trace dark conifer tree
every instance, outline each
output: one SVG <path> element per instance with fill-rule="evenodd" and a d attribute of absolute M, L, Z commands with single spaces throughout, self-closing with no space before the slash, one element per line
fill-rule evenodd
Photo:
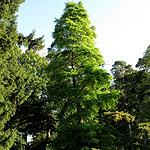
<path fill-rule="evenodd" d="M 18 133 L 17 129 L 15 128 L 8 128 L 8 123 L 11 118 L 15 115 L 17 106 L 22 104 L 28 97 L 31 93 L 30 91 L 24 92 L 29 81 L 28 75 L 26 72 L 25 68 L 20 64 L 19 65 L 18 58 L 19 58 L 21 54 L 21 50 L 19 49 L 17 45 L 18 41 L 18 36 L 16 22 L 16 11 L 18 10 L 19 6 L 24 0 L 12 0 L 6 1 L 2 0 L 0 3 L 0 149 L 2 149 L 9 150 L 13 144 L 17 137 Z"/>

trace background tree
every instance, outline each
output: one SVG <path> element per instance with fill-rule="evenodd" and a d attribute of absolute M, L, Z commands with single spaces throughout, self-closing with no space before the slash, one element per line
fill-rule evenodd
<path fill-rule="evenodd" d="M 50 131 L 52 124 L 53 118 L 50 113 L 51 109 L 48 101 L 47 100 L 46 90 L 46 85 L 47 81 L 46 74 L 44 70 L 47 64 L 46 58 L 41 58 L 36 52 L 43 48 L 43 37 L 38 38 L 34 38 L 35 32 L 32 32 L 29 36 L 25 37 L 17 32 L 16 18 L 17 16 L 15 14 L 19 6 L 23 1 L 19 0 L 19 1 L 10 0 L 12 1 L 4 1 L 0 2 L 0 40 L 0 98 L 0 149 L 13 149 L 25 149 L 27 142 L 27 135 L 31 134 L 34 138 L 34 148 L 45 149 L 47 141 L 49 137 Z M 28 47 L 28 49 L 22 54 L 19 48 L 22 46 Z M 30 150 L 33 146 L 30 143 Z M 39 139 L 38 137 L 44 137 L 42 138 Z"/>
<path fill-rule="evenodd" d="M 150 68 L 150 45 L 144 53 L 144 54 L 143 58 L 139 58 L 138 63 L 137 61 L 136 67 L 140 69 L 140 70 L 144 70 L 145 72 L 149 72 Z"/>
<path fill-rule="evenodd" d="M 19 34 L 18 41 L 18 46 L 22 46 L 27 47 L 27 49 L 19 58 L 19 63 L 24 67 L 26 71 L 29 75 L 30 81 L 26 87 L 26 90 L 23 92 L 31 91 L 31 94 L 25 102 L 18 106 L 15 114 L 11 119 L 9 122 L 9 126 L 12 126 L 16 128 L 21 134 L 20 139 L 15 141 L 15 143 L 11 149 L 21 149 L 21 147 L 25 147 L 27 149 L 34 149 L 45 150 L 45 149 L 50 137 L 49 138 L 50 131 L 53 127 L 54 123 L 54 119 L 51 115 L 51 111 L 49 102 L 47 100 L 47 78 L 45 68 L 47 65 L 47 59 L 41 57 L 36 53 L 44 47 L 43 45 L 43 41 L 44 43 L 43 37 L 38 38 L 34 38 L 35 34 L 35 32 L 31 32 L 28 37 L 27 35 L 25 38 L 22 34 Z M 32 142 L 28 143 L 27 142 L 27 138 L 29 135 L 32 136 Z M 20 143 L 21 139 L 25 141 L 25 142 Z"/>
<path fill-rule="evenodd" d="M 150 104 L 150 72 L 150 60 L 149 62 L 150 54 L 150 48 L 149 46 L 145 52 L 144 51 L 144 56 L 138 60 L 136 67 L 139 68 L 141 76 L 141 83 L 139 87 L 140 91 L 139 91 L 141 96 L 140 97 L 141 101 L 140 102 L 140 117 L 138 125 L 138 129 L 139 129 L 137 141 L 140 143 L 141 148 L 145 149 L 149 149 L 150 147 L 150 118 L 149 116 L 150 112 L 149 108 Z"/>
<path fill-rule="evenodd" d="M 49 49 L 48 58 L 50 62 L 47 69 L 48 73 L 49 80 L 48 87 L 48 93 L 50 102 L 52 103 L 55 114 L 54 114 L 59 122 L 57 128 L 57 135 L 52 145 L 53 149 L 85 149 L 98 148 L 106 149 L 112 146 L 113 137 L 107 128 L 100 124 L 97 118 L 100 109 L 105 109 L 112 108 L 115 104 L 116 100 L 113 95 L 117 94 L 112 94 L 108 89 L 110 82 L 111 78 L 109 74 L 102 68 L 103 62 L 101 54 L 99 53 L 99 49 L 95 47 L 94 38 L 95 40 L 96 35 L 94 31 L 95 27 L 90 27 L 90 22 L 87 15 L 82 3 L 67 2 L 65 10 L 64 8 L 64 13 L 60 19 L 56 19 L 56 23 L 55 30 L 53 34 L 54 41 Z M 107 94 L 110 99 L 103 99 L 102 95 L 106 97 Z M 103 135 L 100 133 L 106 133 Z"/>
<path fill-rule="evenodd" d="M 138 65 L 141 65 L 142 70 L 136 71 L 129 67 L 126 67 L 126 63 L 122 61 L 118 61 L 114 63 L 112 70 L 112 74 L 114 75 L 114 81 L 113 86 L 117 89 L 121 91 L 121 94 L 119 100 L 118 98 L 118 102 L 116 110 L 119 111 L 123 111 L 123 113 L 129 113 L 127 114 L 135 117 L 135 121 L 133 122 L 128 123 L 128 129 L 124 126 L 120 124 L 122 128 L 128 132 L 125 133 L 129 133 L 129 134 L 121 138 L 120 136 L 121 141 L 125 141 L 122 143 L 126 143 L 125 145 L 123 144 L 122 147 L 130 149 L 142 149 L 147 145 L 143 142 L 148 139 L 148 131 L 144 130 L 146 129 L 146 121 L 148 124 L 147 125 L 147 129 L 149 128 L 149 124 L 147 121 L 149 120 L 149 108 L 148 110 L 149 102 L 149 76 L 147 71 L 145 70 L 149 70 L 143 68 L 144 66 L 148 67 L 148 65 L 144 64 L 144 62 L 143 58 L 139 59 Z M 148 52 L 146 52 L 144 57 L 148 58 Z M 114 128 L 115 128 L 119 127 L 116 124 Z M 142 126 L 145 129 L 142 130 Z M 112 125 L 111 122 L 110 125 Z M 117 114 L 119 113 L 118 111 Z"/>

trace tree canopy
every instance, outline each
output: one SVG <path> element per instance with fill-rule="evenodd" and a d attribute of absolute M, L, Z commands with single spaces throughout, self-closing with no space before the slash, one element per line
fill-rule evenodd
<path fill-rule="evenodd" d="M 56 117 L 59 121 L 57 132 L 57 136 L 54 141 L 55 145 L 55 149 L 76 149 L 83 149 L 84 147 L 91 148 L 100 148 L 106 145 L 101 145 L 100 139 L 102 138 L 100 134 L 96 135 L 95 132 L 104 132 L 105 127 L 101 125 L 97 118 L 98 118 L 100 109 L 105 110 L 112 108 L 115 104 L 116 100 L 113 92 L 109 91 L 110 82 L 111 78 L 109 74 L 102 68 L 103 62 L 103 56 L 99 53 L 99 49 L 95 47 L 94 39 L 97 37 L 94 31 L 95 27 L 94 26 L 90 26 L 90 22 L 87 14 L 81 2 L 77 3 L 72 2 L 68 2 L 65 9 L 63 14 L 60 19 L 56 19 L 56 25 L 54 30 L 53 35 L 54 40 L 49 49 L 49 53 L 47 57 L 50 62 L 47 68 L 49 81 L 48 86 L 48 90 L 49 100 L 56 105 L 55 113 Z M 64 141 L 68 141 L 70 136 L 72 137 L 72 142 L 67 143 Z M 61 142 L 61 145 L 57 144 Z M 88 132 L 87 135 L 84 133 Z M 106 97 L 106 99 L 102 98 Z"/>
<path fill-rule="evenodd" d="M 85 10 L 82 2 L 67 2 L 63 13 L 60 18 L 55 20 L 55 28 L 52 34 L 53 41 L 48 49 L 48 56 L 42 57 L 37 53 L 44 48 L 44 36 L 39 37 L 35 37 L 35 31 L 32 32 L 25 36 L 17 31 L 17 17 L 16 13 L 20 5 L 25 0 L 2 0 L 0 3 L 0 150 L 101 150 L 146 150 L 150 149 L 150 73 L 150 66 L 149 62 L 150 54 L 150 47 L 145 51 L 143 57 L 139 58 L 135 69 L 122 60 L 116 60 L 112 66 L 112 77 L 104 68 L 104 59 L 95 45 L 95 40 L 96 36 L 95 27 L 91 25 L 87 11 Z M 31 136 L 30 141 L 26 140 Z"/>

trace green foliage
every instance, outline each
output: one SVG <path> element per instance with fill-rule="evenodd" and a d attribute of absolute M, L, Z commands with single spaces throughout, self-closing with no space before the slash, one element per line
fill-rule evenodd
<path fill-rule="evenodd" d="M 56 25 L 53 34 L 54 41 L 51 45 L 47 59 L 41 57 L 36 53 L 43 48 L 43 37 L 35 38 L 35 30 L 27 36 L 17 32 L 16 14 L 20 4 L 25 0 L 2 0 L 0 3 L 0 91 L 0 150 L 22 150 L 27 149 L 46 150 L 110 150 L 114 149 L 119 150 L 123 149 L 130 150 L 150 149 L 150 97 L 150 76 L 149 72 L 150 68 L 150 46 L 145 52 L 143 58 L 140 58 L 136 66 L 139 70 L 133 70 L 132 65 L 127 65 L 125 61 L 116 61 L 113 66 L 112 71 L 114 79 L 111 88 L 110 86 L 112 77 L 103 69 L 103 58 L 99 51 L 95 46 L 94 39 L 96 38 L 95 27 L 91 25 L 89 18 L 86 11 L 83 6 L 82 2 L 76 3 L 72 2 L 68 2 L 60 19 L 55 20 Z M 27 143 L 27 135 L 32 135 L 33 142 Z M 19 48 L 23 46 L 28 48 L 23 54 Z"/>
<path fill-rule="evenodd" d="M 95 121 L 95 123 L 91 123 L 73 124 L 65 124 L 58 126 L 57 130 L 58 134 L 56 140 L 52 143 L 51 147 L 55 150 L 59 149 L 63 149 L 67 150 L 71 149 L 73 150 L 86 149 L 92 150 L 93 149 L 98 149 L 100 148 L 104 150 L 108 150 L 112 148 L 113 147 L 113 143 L 115 138 L 111 133 L 109 129 L 102 125 L 98 125 Z M 55 146 L 52 145 L 54 144 Z"/>
<path fill-rule="evenodd" d="M 147 134 L 148 138 L 150 137 L 150 122 L 146 122 L 144 123 L 139 123 L 138 126 L 141 131 L 142 129 L 142 134 L 144 130 Z"/>
<path fill-rule="evenodd" d="M 76 101 L 78 101 L 79 105 L 83 105 L 84 112 L 90 110 L 91 108 L 91 112 L 95 112 L 95 108 L 97 104 L 97 95 L 101 93 L 100 89 L 109 87 L 110 81 L 110 77 L 108 73 L 104 70 L 99 67 L 103 64 L 102 57 L 98 50 L 94 45 L 94 40 L 95 34 L 90 25 L 90 21 L 88 20 L 88 16 L 81 3 L 77 4 L 71 2 L 66 4 L 66 8 L 61 18 L 56 20 L 55 30 L 53 34 L 54 41 L 51 46 L 48 57 L 50 61 L 48 68 L 49 75 L 50 81 L 49 86 L 50 100 L 55 101 L 58 108 L 64 106 L 69 104 L 70 109 L 75 109 Z M 67 102 L 64 105 L 64 99 Z M 90 114 L 87 112 L 87 116 L 90 116 Z M 90 109 L 85 109 L 88 107 Z"/>
<path fill-rule="evenodd" d="M 16 16 L 15 14 L 18 9 L 19 5 L 24 1 L 20 0 L 16 1 L 12 0 L 10 1 L 1 1 L 0 4 L 0 40 L 0 76 L 0 108 L 0 149 L 2 149 L 9 150 L 14 143 L 17 137 L 18 133 L 17 129 L 15 128 L 8 127 L 8 123 L 10 119 L 14 116 L 16 112 L 17 106 L 21 105 L 27 99 L 31 93 L 30 91 L 29 91 L 25 93 L 24 92 L 29 81 L 28 74 L 27 74 L 25 69 L 22 65 L 18 63 L 18 58 L 19 58 L 21 54 L 21 50 L 17 47 L 18 34 L 16 30 Z"/>
<path fill-rule="evenodd" d="M 115 111 L 116 112 L 104 112 L 103 123 L 104 124 L 111 129 L 112 132 L 111 132 L 113 136 L 115 136 L 116 139 L 115 140 L 114 145 L 115 149 L 119 150 L 122 149 L 132 149 L 133 143 L 133 133 L 132 128 L 134 127 L 135 121 L 135 116 L 133 116 L 128 113 Z"/>
<path fill-rule="evenodd" d="M 8 1 L 0 1 L 0 12 L 1 10 L 0 19 L 0 74 L 0 149 L 25 149 L 26 144 L 27 146 L 26 139 L 28 134 L 37 134 L 37 132 L 41 132 L 45 131 L 44 135 L 51 126 L 51 119 L 53 119 L 50 114 L 49 104 L 46 99 L 46 90 L 47 82 L 46 75 L 44 69 L 46 67 L 47 63 L 46 59 L 40 57 L 35 51 L 39 50 L 43 48 L 43 37 L 38 38 L 34 38 L 35 32 L 32 32 L 29 36 L 25 37 L 21 34 L 18 34 L 17 29 L 16 16 L 15 14 L 20 4 L 23 0 L 14 1 L 14 0 Z M 22 54 L 19 48 L 21 46 L 28 47 L 28 50 Z"/>
<path fill-rule="evenodd" d="M 23 46 L 28 47 L 29 50 L 31 50 L 31 49 L 35 51 L 38 51 L 44 48 L 43 42 L 44 42 L 43 38 L 45 37 L 43 36 L 38 38 L 34 38 L 35 34 L 35 31 L 31 31 L 33 32 L 28 35 L 29 36 L 24 37 L 23 34 L 20 33 L 18 37 L 18 45 L 19 47 Z"/>
<path fill-rule="evenodd" d="M 133 116 L 129 114 L 122 111 L 123 112 L 119 112 L 118 111 L 114 112 L 106 112 L 103 114 L 111 116 L 115 122 L 124 120 L 129 123 L 134 121 L 135 120 L 135 116 Z"/>
<path fill-rule="evenodd" d="M 146 70 L 144 71 L 149 72 L 150 66 L 150 47 L 148 47 L 146 51 L 145 50 L 143 58 L 139 58 L 138 63 L 137 61 L 136 67 L 142 70 Z"/>
<path fill-rule="evenodd" d="M 148 65 L 149 67 L 149 60 L 148 62 L 149 54 L 149 50 L 148 48 L 143 57 L 143 58 L 139 59 L 137 66 L 141 69 L 138 71 L 134 71 L 131 67 L 127 67 L 126 63 L 122 61 L 118 61 L 113 65 L 112 72 L 114 76 L 114 80 L 113 87 L 121 91 L 120 97 L 118 101 L 117 107 L 117 111 L 122 111 L 124 112 L 126 117 L 131 116 L 135 117 L 135 121 L 126 123 L 123 120 L 118 124 L 110 122 L 108 124 L 118 131 L 115 132 L 120 133 L 115 137 L 118 137 L 118 143 L 119 148 L 121 148 L 119 145 L 121 145 L 126 149 L 126 148 L 133 149 L 144 149 L 148 148 L 149 144 L 148 141 L 149 139 L 148 134 L 149 126 L 148 128 L 149 116 L 149 105 L 150 105 L 149 101 L 150 89 L 149 91 L 150 83 L 150 79 Z M 119 130 L 120 127 L 123 128 L 126 133 L 122 133 L 125 135 L 123 137 L 122 134 Z M 120 118 L 120 116 L 116 116 L 112 115 L 118 119 Z M 121 143 L 120 144 L 120 139 L 125 142 Z M 122 144 L 126 143 L 126 145 Z"/>
<path fill-rule="evenodd" d="M 54 119 L 51 114 L 51 108 L 49 103 L 47 99 L 47 78 L 45 70 L 46 65 L 47 67 L 47 62 L 45 58 L 41 58 L 36 52 L 35 50 L 35 46 L 31 49 L 30 50 L 28 46 L 30 43 L 27 44 L 23 45 L 28 47 L 28 49 L 20 56 L 19 60 L 19 63 L 25 68 L 27 73 L 29 74 L 30 81 L 26 87 L 26 90 L 23 92 L 31 91 L 31 93 L 27 100 L 19 106 L 18 105 L 16 113 L 10 121 L 10 125 L 16 128 L 17 128 L 18 131 L 22 133 L 22 137 L 26 142 L 26 148 L 32 149 L 33 148 L 37 149 L 37 147 L 42 150 L 46 146 L 46 142 L 47 144 L 49 138 L 47 134 L 54 126 Z M 27 145 L 27 136 L 32 134 L 33 140 L 31 143 Z M 41 47 L 43 46 L 38 43 L 36 44 Z M 34 40 L 34 37 L 31 38 Z M 16 148 L 15 145 L 14 148 Z"/>
<path fill-rule="evenodd" d="M 68 2 L 65 9 L 63 14 L 60 19 L 56 19 L 56 24 L 55 29 L 53 35 L 54 40 L 49 49 L 49 53 L 47 57 L 50 63 L 47 68 L 48 76 L 49 80 L 48 87 L 48 97 L 54 110 L 55 114 L 54 114 L 59 121 L 58 126 L 56 130 L 57 135 L 52 144 L 52 148 L 57 149 L 86 149 L 86 147 L 90 149 L 95 148 L 101 148 L 103 144 L 103 149 L 107 149 L 109 147 L 105 142 L 110 139 L 113 141 L 112 135 L 107 132 L 103 135 L 100 134 L 105 127 L 101 130 L 102 126 L 99 123 L 98 117 L 100 109 L 112 109 L 115 105 L 118 93 L 115 91 L 111 93 L 108 89 L 110 85 L 111 78 L 109 74 L 101 67 L 103 64 L 103 59 L 100 53 L 98 48 L 95 48 L 94 40 L 96 36 L 94 31 L 94 27 L 90 27 L 90 22 L 87 15 L 82 3 L 80 2 L 77 4 L 73 2 Z M 110 141 L 110 148 L 112 143 Z"/>

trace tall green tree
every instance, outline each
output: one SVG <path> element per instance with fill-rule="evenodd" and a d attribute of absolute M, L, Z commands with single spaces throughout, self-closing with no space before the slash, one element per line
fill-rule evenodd
<path fill-rule="evenodd" d="M 140 70 L 144 70 L 145 72 L 149 72 L 150 70 L 150 45 L 144 53 L 144 54 L 143 58 L 139 58 L 138 63 L 137 61 L 136 67 L 140 69 Z"/>
<path fill-rule="evenodd" d="M 25 93 L 24 92 L 28 83 L 30 79 L 24 67 L 20 64 L 19 65 L 18 59 L 21 54 L 21 50 L 19 49 L 17 44 L 18 42 L 18 36 L 16 22 L 16 11 L 18 10 L 19 6 L 24 0 L 17 0 L 19 1 L 14 0 L 6 1 L 2 0 L 0 3 L 0 56 L 0 107 L 0 149 L 9 150 L 13 144 L 16 138 L 17 138 L 18 132 L 16 128 L 7 128 L 8 121 L 15 115 L 16 109 L 17 106 L 22 104 L 28 97 L 31 93 L 30 91 L 29 91 Z"/>
<path fill-rule="evenodd" d="M 116 139 L 115 144 L 114 144 L 118 150 L 123 149 L 133 149 L 133 135 L 131 126 L 134 122 L 135 118 L 135 116 L 130 114 L 132 109 L 133 109 L 133 106 L 130 105 L 135 102 L 131 99 L 131 93 L 129 94 L 130 89 L 131 89 L 130 85 L 131 85 L 130 81 L 132 81 L 131 76 L 131 75 L 134 71 L 131 65 L 127 65 L 125 61 L 115 61 L 115 62 L 112 67 L 111 71 L 112 71 L 113 78 L 112 87 L 113 88 L 120 91 L 120 95 L 115 109 L 111 112 L 104 112 L 103 117 L 103 124 L 105 124 L 113 130 L 113 134 L 115 135 Z"/>
<path fill-rule="evenodd" d="M 36 149 L 45 150 L 46 144 L 47 144 L 49 139 L 49 135 L 54 124 L 54 120 L 52 116 L 51 115 L 51 111 L 49 103 L 47 100 L 47 80 L 45 68 L 47 65 L 47 60 L 44 58 L 40 57 L 38 53 L 37 52 L 43 49 L 44 45 L 43 44 L 44 42 L 43 37 L 37 38 L 33 37 L 35 36 L 35 31 L 31 32 L 28 36 L 24 37 L 23 34 L 19 34 L 18 41 L 18 47 L 25 46 L 23 47 L 28 49 L 25 52 L 21 54 L 18 60 L 19 64 L 21 64 L 25 69 L 28 74 L 28 78 L 30 78 L 30 81 L 24 92 L 25 93 L 29 91 L 32 93 L 30 95 L 25 102 L 18 106 L 17 107 L 15 115 L 11 118 L 8 124 L 9 127 L 12 127 L 17 129 L 20 133 L 19 137 L 15 142 L 11 150 L 18 149 Z M 27 142 L 27 138 L 29 135 L 32 136 L 32 142 L 28 143 Z"/>
<path fill-rule="evenodd" d="M 53 107 L 54 113 L 58 121 L 57 131 L 57 135 L 52 145 L 53 149 L 71 149 L 73 150 L 98 148 L 106 149 L 112 146 L 113 136 L 111 136 L 109 130 L 101 124 L 98 120 L 99 110 L 108 109 L 112 108 L 115 104 L 116 100 L 114 96 L 117 96 L 116 92 L 111 93 L 108 89 L 110 82 L 111 78 L 109 74 L 102 68 L 103 62 L 103 56 L 99 53 L 99 49 L 95 47 L 94 39 L 96 38 L 95 30 L 95 26 L 90 26 L 89 18 L 81 2 L 77 3 L 72 2 L 68 2 L 65 9 L 63 14 L 60 19 L 56 19 L 55 23 L 56 23 L 55 29 L 53 35 L 54 41 L 49 49 L 48 60 L 49 58 L 49 64 L 47 69 L 48 73 L 49 80 L 48 87 L 48 97 Z M 104 132 L 104 135 L 100 134 Z"/>
<path fill-rule="evenodd" d="M 38 142 L 33 141 L 32 143 L 34 142 L 34 148 L 37 143 L 41 144 L 44 140 L 46 144 L 46 141 L 47 135 L 50 129 L 51 123 L 52 118 L 50 112 L 51 110 L 49 106 L 49 102 L 47 100 L 47 88 L 46 90 L 47 84 L 47 80 L 45 70 L 46 65 L 47 67 L 47 62 L 45 58 L 40 57 L 36 52 L 31 49 L 29 51 L 29 48 L 26 52 L 21 55 L 20 62 L 24 67 L 30 76 L 30 81 L 24 92 L 31 91 L 31 95 L 29 96 L 25 102 L 18 106 L 15 115 L 11 118 L 9 122 L 9 126 L 15 127 L 18 131 L 22 133 L 21 137 L 25 140 L 27 146 L 27 136 L 31 134 L 34 138 L 41 133 L 43 135 L 43 139 L 38 139 Z M 18 141 L 16 141 L 14 147 L 19 145 Z M 30 147 L 33 146 L 30 142 Z M 43 148 L 44 150 L 44 146 L 43 144 Z M 42 148 L 38 148 L 40 149 L 42 150 Z"/>
<path fill-rule="evenodd" d="M 27 142 L 27 136 L 30 135 L 34 136 L 33 144 L 30 144 L 30 148 L 33 147 L 36 149 L 39 148 L 40 150 L 45 149 L 46 143 L 48 142 L 50 131 L 52 125 L 53 118 L 50 113 L 49 103 L 47 100 L 46 85 L 47 81 L 46 74 L 44 70 L 47 64 L 46 58 L 41 58 L 37 53 L 37 51 L 43 48 L 43 37 L 38 38 L 34 38 L 35 32 L 30 33 L 29 35 L 25 37 L 17 32 L 17 26 L 16 20 L 17 16 L 15 14 L 19 6 L 23 1 L 19 0 L 20 1 L 9 0 L 11 1 L 4 1 L 0 2 L 1 18 L 0 27 L 0 68 L 1 66 L 0 75 L 0 149 L 25 149 Z M 23 54 L 19 48 L 22 46 L 29 48 Z"/>
<path fill-rule="evenodd" d="M 112 66 L 111 73 L 112 71 L 113 78 L 114 80 L 113 81 L 115 85 L 115 88 L 121 90 L 121 88 L 122 88 L 125 81 L 125 76 L 130 74 L 134 71 L 132 67 L 132 65 L 127 65 L 125 61 L 115 61 L 113 65 Z"/>
<path fill-rule="evenodd" d="M 139 59 L 139 60 L 136 66 L 140 68 L 140 70 L 134 70 L 130 67 L 127 66 L 125 62 L 121 61 L 116 61 L 113 66 L 112 71 L 112 73 L 114 77 L 114 80 L 113 87 L 121 91 L 120 98 L 118 99 L 117 110 L 117 111 L 121 111 L 120 113 L 126 114 L 127 117 L 135 117 L 135 120 L 126 124 L 124 123 L 119 127 L 124 128 L 123 132 L 124 130 L 128 134 L 122 134 L 125 136 L 121 137 L 122 133 L 118 134 L 118 141 L 123 141 L 123 143 L 119 142 L 119 145 L 125 149 L 143 149 L 147 147 L 148 146 L 146 141 L 148 141 L 149 129 L 149 93 L 150 95 L 149 86 L 150 81 L 148 68 L 149 64 L 148 59 L 149 55 L 149 51 L 148 49 L 145 53 L 144 57 Z M 119 126 L 117 124 L 113 126 L 116 130 Z M 119 112 L 115 115 L 119 117 L 117 118 L 123 118 L 118 116 Z M 119 130 L 118 132 L 115 133 L 119 133 Z M 115 116 L 114 113 L 113 116 Z M 111 122 L 110 125 L 112 125 Z M 120 146 L 119 149 L 121 149 Z"/>
<path fill-rule="evenodd" d="M 150 46 L 149 46 L 144 53 L 143 57 L 139 59 L 136 65 L 137 68 L 139 68 L 140 75 L 141 79 L 140 86 L 138 86 L 140 98 L 140 117 L 138 125 L 139 128 L 138 137 L 137 139 L 140 144 L 141 148 L 148 149 L 150 148 L 150 141 L 149 143 L 150 135 L 150 116 L 149 118 L 150 110 L 149 111 L 150 103 L 150 69 Z"/>
<path fill-rule="evenodd" d="M 113 82 L 113 87 L 118 90 L 120 90 L 120 97 L 118 101 L 117 108 L 118 111 L 122 111 L 130 113 L 129 110 L 130 109 L 129 106 L 129 102 L 130 104 L 128 97 L 126 96 L 128 91 L 130 90 L 130 84 L 133 84 L 129 81 L 132 81 L 131 76 L 131 75 L 134 71 L 131 65 L 127 65 L 125 61 L 115 61 L 115 62 L 112 66 L 111 73 L 112 71 L 113 79 L 114 79 Z M 128 96 L 130 96 L 129 94 Z"/>

